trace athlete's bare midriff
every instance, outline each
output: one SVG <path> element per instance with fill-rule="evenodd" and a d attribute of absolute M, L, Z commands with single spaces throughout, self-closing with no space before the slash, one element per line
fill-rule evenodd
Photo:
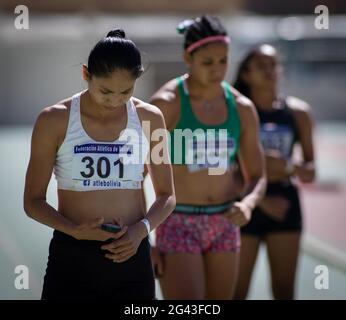
<path fill-rule="evenodd" d="M 186 204 L 199 205 L 220 204 L 236 198 L 237 195 L 234 186 L 233 173 L 232 175 L 233 170 L 229 170 L 225 173 L 221 175 L 212 175 L 208 174 L 208 170 L 193 173 L 189 172 L 187 166 L 183 165 L 173 165 L 173 172 L 177 203 L 182 203 Z"/>
<path fill-rule="evenodd" d="M 58 212 L 68 219 L 76 223 L 82 223 L 86 221 L 91 221 L 100 217 L 104 217 L 105 223 L 109 222 L 113 222 L 113 219 L 121 219 L 124 224 L 131 225 L 137 222 L 143 218 L 145 214 L 142 204 L 142 192 L 140 188 L 135 190 L 107 190 L 80 192 L 63 190 L 58 190 L 59 209 L 58 207 Z"/>
<path fill-rule="evenodd" d="M 180 203 L 196 205 L 206 205 L 223 203 L 236 198 L 237 194 L 234 185 L 233 166 L 224 173 L 219 175 L 212 175 L 207 169 L 191 173 L 186 165 L 172 165 L 176 196 L 177 203 Z M 208 125 L 217 125 L 225 122 L 228 115 L 226 100 L 221 100 L 213 106 L 213 114 L 207 114 L 199 108 L 193 96 L 190 96 L 192 109 L 195 116 L 201 123 Z M 178 123 L 181 107 L 180 99 L 177 86 L 174 91 L 177 98 L 174 103 L 174 107 L 178 115 L 176 119 L 174 127 Z"/>

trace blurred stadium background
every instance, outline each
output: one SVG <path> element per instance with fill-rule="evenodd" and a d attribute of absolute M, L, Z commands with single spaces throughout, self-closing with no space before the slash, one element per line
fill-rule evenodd
<path fill-rule="evenodd" d="M 182 37 L 175 32 L 175 28 L 181 20 L 207 13 L 217 15 L 225 25 L 231 37 L 230 54 L 231 59 L 227 80 L 232 83 L 238 62 L 249 48 L 257 44 L 266 42 L 275 45 L 280 50 L 285 70 L 282 91 L 307 101 L 312 107 L 316 124 L 315 138 L 318 178 L 314 185 L 303 185 L 301 190 L 305 221 L 305 230 L 297 280 L 297 299 L 346 299 L 346 172 L 344 168 L 346 161 L 346 116 L 345 97 L 346 51 L 346 2 L 339 0 L 323 1 L 329 10 L 329 30 L 317 30 L 314 25 L 317 1 L 298 1 L 283 2 L 271 0 L 258 1 L 252 0 L 189 0 L 184 2 L 163 0 L 71 1 L 20 1 L 29 8 L 29 30 L 17 30 L 14 26 L 16 1 L 2 0 L 0 6 L 0 139 L 0 299 L 39 299 L 52 230 L 26 218 L 22 206 L 25 172 L 29 157 L 32 126 L 40 110 L 84 88 L 85 84 L 81 76 L 81 65 L 86 62 L 89 52 L 95 43 L 111 29 L 121 26 L 129 37 L 142 49 L 146 72 L 138 83 L 135 95 L 146 101 L 153 92 L 168 80 L 184 72 L 185 68 L 182 62 Z M 269 278 L 265 249 L 262 247 L 256 267 L 249 299 L 271 299 Z M 18 290 L 14 288 L 15 270 L 16 265 L 26 265 L 30 272 L 30 290 Z M 326 265 L 329 269 L 329 290 L 318 290 L 314 288 L 315 268 L 319 265 Z M 48 201 L 56 205 L 56 184 L 53 178 L 49 186 Z M 150 181 L 146 181 L 149 190 L 146 195 L 149 202 L 154 201 Z"/>

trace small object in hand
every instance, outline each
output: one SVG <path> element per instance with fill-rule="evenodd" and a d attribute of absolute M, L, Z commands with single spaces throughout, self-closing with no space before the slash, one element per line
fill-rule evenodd
<path fill-rule="evenodd" d="M 114 224 L 106 223 L 104 224 L 102 224 L 101 227 L 102 230 L 113 233 L 117 233 L 117 232 L 121 231 L 122 228 L 119 226 Z"/>

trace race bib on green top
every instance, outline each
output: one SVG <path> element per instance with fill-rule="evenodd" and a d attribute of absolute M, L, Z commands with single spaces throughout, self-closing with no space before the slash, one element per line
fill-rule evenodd
<path fill-rule="evenodd" d="M 187 140 L 186 150 L 187 158 L 187 164 L 189 172 L 194 172 L 206 169 L 215 168 L 219 168 L 225 170 L 229 168 L 230 161 L 230 157 L 235 151 L 235 141 L 232 137 L 228 137 L 225 135 L 196 135 L 191 139 Z"/>

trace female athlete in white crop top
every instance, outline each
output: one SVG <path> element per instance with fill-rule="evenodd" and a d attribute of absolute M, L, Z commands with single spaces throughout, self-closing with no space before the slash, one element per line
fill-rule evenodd
<path fill-rule="evenodd" d="M 136 81 L 142 72 L 141 56 L 134 43 L 126 38 L 123 30 L 114 30 L 96 44 L 89 56 L 88 66 L 83 65 L 83 76 L 88 84 L 88 89 L 42 111 L 37 120 L 32 134 L 31 156 L 27 171 L 24 201 L 24 209 L 28 216 L 54 229 L 54 235 L 50 245 L 49 257 L 42 295 L 43 299 L 82 298 L 92 298 L 96 297 L 154 299 L 154 281 L 150 258 L 150 250 L 147 238 L 149 232 L 165 220 L 175 207 L 175 196 L 171 169 L 165 137 L 160 141 L 152 142 L 150 138 L 152 131 L 166 128 L 162 114 L 158 108 L 132 97 Z M 145 216 L 142 193 L 142 182 L 145 165 L 150 173 L 156 194 L 156 200 Z M 46 191 L 53 169 L 58 183 L 58 210 L 46 202 Z M 153 148 L 162 146 L 164 163 L 156 164 L 148 160 Z M 144 120 L 150 123 L 150 129 L 144 132 L 141 124 Z M 117 226 L 122 228 L 116 233 L 110 231 Z"/>

